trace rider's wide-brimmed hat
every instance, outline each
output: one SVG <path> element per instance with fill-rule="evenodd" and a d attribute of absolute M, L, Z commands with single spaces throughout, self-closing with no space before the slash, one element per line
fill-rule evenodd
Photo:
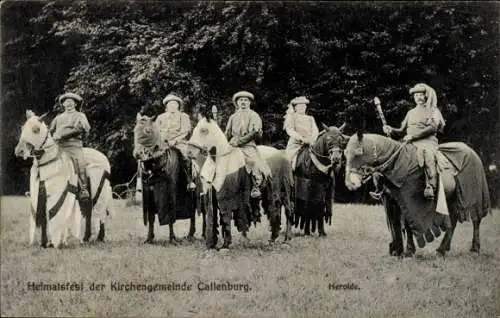
<path fill-rule="evenodd" d="M 428 87 L 426 84 L 420 83 L 418 84 L 417 84 L 409 90 L 410 95 L 413 95 L 415 93 L 427 93 Z"/>
<path fill-rule="evenodd" d="M 81 106 L 81 105 L 83 102 L 83 98 L 79 95 L 74 93 L 68 92 L 69 93 L 65 93 L 59 96 L 58 98 L 59 104 L 60 102 L 61 106 L 66 99 L 70 99 L 74 100 L 77 105 L 77 106 Z"/>
<path fill-rule="evenodd" d="M 237 98 L 238 99 L 242 97 L 246 97 L 253 101 L 254 101 L 254 95 L 252 93 L 245 91 L 240 91 L 236 93 L 233 96 L 232 100 L 235 105 L 236 105 Z"/>
<path fill-rule="evenodd" d="M 311 102 L 304 96 L 300 96 L 295 98 L 290 102 L 292 106 L 294 106 L 300 104 L 308 104 Z"/>
<path fill-rule="evenodd" d="M 169 101 L 176 101 L 178 102 L 180 107 L 182 107 L 183 103 L 182 99 L 179 97 L 173 94 L 168 94 L 162 101 L 165 106 Z"/>

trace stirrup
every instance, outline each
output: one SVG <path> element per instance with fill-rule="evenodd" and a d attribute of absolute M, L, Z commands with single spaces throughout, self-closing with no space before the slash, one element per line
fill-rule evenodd
<path fill-rule="evenodd" d="M 251 198 L 255 198 L 253 199 L 259 198 L 261 197 L 261 193 L 260 188 L 259 190 L 256 186 L 254 189 L 253 187 L 250 194 Z"/>
<path fill-rule="evenodd" d="M 424 191 L 424 197 L 428 199 L 434 199 L 435 195 L 434 197 L 434 190 L 432 186 L 428 185 L 427 185 Z"/>
<path fill-rule="evenodd" d="M 90 200 L 90 196 L 89 191 L 85 188 L 81 188 L 78 193 L 78 195 L 79 199 L 83 201 Z"/>
<path fill-rule="evenodd" d="M 187 186 L 187 189 L 190 191 L 194 191 L 192 190 L 196 189 L 196 185 L 195 183 L 191 181 Z"/>
<path fill-rule="evenodd" d="M 369 193 L 372 198 L 376 200 L 381 200 L 383 192 L 381 191 L 370 191 Z"/>

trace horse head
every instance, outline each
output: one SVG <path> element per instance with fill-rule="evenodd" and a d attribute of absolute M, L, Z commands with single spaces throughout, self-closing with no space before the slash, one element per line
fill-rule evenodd
<path fill-rule="evenodd" d="M 23 126 L 21 131 L 21 135 L 19 139 L 18 143 L 15 148 L 15 155 L 24 159 L 25 160 L 30 157 L 35 155 L 36 151 L 41 151 L 47 144 L 48 146 L 48 141 L 51 141 L 50 133 L 48 128 L 42 120 L 31 110 L 27 110 L 26 113 L 27 120 Z"/>
<path fill-rule="evenodd" d="M 191 146 L 189 151 L 192 153 L 196 151 L 200 151 L 209 152 L 215 149 L 217 154 L 224 153 L 228 151 L 230 146 L 228 141 L 224 133 L 220 128 L 216 122 L 217 121 L 205 116 L 199 120 L 195 128 L 193 129 L 191 137 L 187 143 Z"/>
<path fill-rule="evenodd" d="M 344 153 L 346 159 L 345 176 L 345 182 L 346 186 L 349 190 L 353 191 L 361 187 L 365 178 L 372 173 L 373 168 L 378 166 L 386 161 L 393 154 L 395 149 L 400 143 L 384 136 L 375 134 L 365 134 L 358 132 L 349 138 Z"/>
<path fill-rule="evenodd" d="M 342 132 L 346 124 L 345 123 L 338 128 L 335 126 L 328 126 L 322 123 L 323 131 L 319 135 L 313 147 L 316 153 L 321 157 L 328 158 L 333 166 L 337 166 L 340 165 L 342 158 L 342 151 L 347 144 L 349 137 L 343 134 Z"/>
<path fill-rule="evenodd" d="M 155 123 L 155 116 L 151 116 L 145 115 L 138 113 L 136 117 L 136 125 L 134 129 L 135 141 L 139 144 L 145 147 L 153 147 L 160 143 L 160 133 L 158 128 Z"/>

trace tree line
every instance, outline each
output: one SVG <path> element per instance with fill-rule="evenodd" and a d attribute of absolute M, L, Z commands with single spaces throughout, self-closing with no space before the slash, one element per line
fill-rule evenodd
<path fill-rule="evenodd" d="M 22 193 L 27 187 L 27 163 L 22 163 L 12 155 L 26 108 L 42 113 L 51 109 L 58 94 L 67 91 L 79 93 L 85 100 L 84 111 L 93 127 L 86 144 L 102 151 L 111 159 L 113 184 L 125 182 L 134 174 L 136 165 L 132 157 L 132 137 L 136 114 L 143 105 L 162 107 L 161 100 L 168 93 L 175 92 L 185 100 L 185 111 L 191 115 L 201 105 L 217 105 L 224 124 L 234 109 L 231 100 L 232 94 L 242 89 L 250 91 L 256 96 L 255 109 L 265 121 L 263 143 L 283 148 L 287 138 L 282 126 L 286 105 L 296 95 L 306 95 L 311 101 L 308 111 L 319 122 L 337 126 L 347 121 L 347 134 L 359 129 L 379 133 L 383 132 L 372 102 L 374 96 L 381 98 L 388 123 L 397 126 L 413 103 L 408 93 L 409 88 L 420 81 L 431 85 L 438 93 L 438 105 L 448 123 L 440 141 L 462 141 L 475 148 L 486 165 L 496 159 L 498 143 L 498 68 L 499 36 L 498 5 L 484 2 L 380 3 L 356 2 L 335 4 L 322 2 L 219 2 L 79 1 L 20 2 L 10 1 L 2 7 L 2 50 L 2 121 L 4 193 Z"/>

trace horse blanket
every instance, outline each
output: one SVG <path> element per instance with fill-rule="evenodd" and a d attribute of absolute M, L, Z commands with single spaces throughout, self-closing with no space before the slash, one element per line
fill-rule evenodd
<path fill-rule="evenodd" d="M 446 219 L 436 217 L 436 200 L 428 200 L 421 194 L 425 186 L 425 176 L 423 170 L 415 158 L 416 148 L 412 143 L 404 146 L 394 160 L 382 173 L 392 182 L 387 185 L 391 194 L 398 203 L 407 222 L 412 230 L 418 234 L 422 234 L 433 225 Z M 456 188 L 454 196 L 448 201 L 450 212 L 458 214 L 460 223 L 470 218 L 474 220 L 484 217 L 490 211 L 489 194 L 481 160 L 474 151 L 463 143 L 453 142 L 439 145 L 439 149 L 442 153 L 453 165 L 458 172 L 455 176 Z"/>

